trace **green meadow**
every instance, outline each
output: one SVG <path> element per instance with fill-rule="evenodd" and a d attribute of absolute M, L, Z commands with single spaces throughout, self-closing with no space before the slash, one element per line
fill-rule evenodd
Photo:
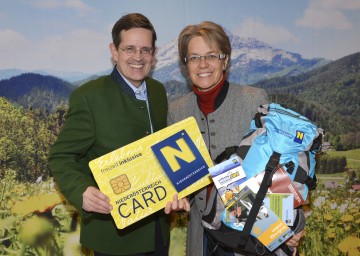
<path fill-rule="evenodd" d="M 346 151 L 329 151 L 325 153 L 331 156 L 345 156 L 347 160 L 347 167 L 351 169 L 359 169 L 360 167 L 360 148 L 358 149 L 357 149 Z"/>

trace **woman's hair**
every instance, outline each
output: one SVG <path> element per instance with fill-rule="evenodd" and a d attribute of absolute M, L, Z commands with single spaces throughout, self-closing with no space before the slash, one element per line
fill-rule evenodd
<path fill-rule="evenodd" d="M 188 48 L 189 43 L 191 39 L 195 37 L 200 36 L 204 39 L 205 43 L 212 47 L 216 47 L 223 53 L 227 55 L 230 60 L 231 53 L 231 46 L 229 38 L 221 26 L 213 22 L 209 21 L 204 21 L 200 23 L 195 25 L 190 25 L 184 28 L 181 32 L 178 38 L 178 48 L 180 60 L 186 66 L 185 57 L 187 56 Z M 226 64 L 229 65 L 230 61 Z"/>
<path fill-rule="evenodd" d="M 121 17 L 114 25 L 112 31 L 112 36 L 113 42 L 116 48 L 118 48 L 121 42 L 121 38 L 120 34 L 122 30 L 126 30 L 125 31 L 129 30 L 133 28 L 142 28 L 150 30 L 152 33 L 152 46 L 155 50 L 155 42 L 157 38 L 155 30 L 148 18 L 143 15 L 139 13 L 131 13 Z"/>

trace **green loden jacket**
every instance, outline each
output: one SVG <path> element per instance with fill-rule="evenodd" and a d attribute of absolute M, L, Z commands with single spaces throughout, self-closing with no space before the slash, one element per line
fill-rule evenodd
<path fill-rule="evenodd" d="M 80 242 L 85 246 L 96 251 L 109 254 L 132 254 L 153 251 L 155 246 L 155 218 L 159 217 L 164 242 L 169 243 L 169 218 L 161 211 L 135 223 L 124 229 L 117 229 L 111 215 L 107 214 L 88 213 L 82 209 L 82 196 L 87 187 L 97 185 L 89 168 L 88 163 L 92 160 L 150 134 L 151 130 L 146 102 L 136 99 L 134 93 L 122 78 L 115 67 L 111 74 L 86 83 L 75 90 L 70 97 L 68 113 L 63 127 L 56 141 L 52 147 L 49 158 L 49 164 L 55 179 L 64 195 L 70 204 L 74 205 L 82 217 L 81 226 Z M 152 78 L 146 78 L 149 101 L 150 114 L 154 132 L 166 127 L 167 105 L 166 92 L 162 84 Z"/>

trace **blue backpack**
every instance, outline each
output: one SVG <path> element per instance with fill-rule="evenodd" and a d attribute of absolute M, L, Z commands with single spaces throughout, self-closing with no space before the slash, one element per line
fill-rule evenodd
<path fill-rule="evenodd" d="M 248 133 L 242 139 L 240 145 L 232 146 L 227 148 L 215 159 L 215 163 L 219 163 L 227 159 L 235 153 L 240 157 L 241 164 L 248 178 L 254 177 L 265 170 L 265 174 L 255 200 L 246 221 L 242 231 L 233 229 L 224 224 L 221 220 L 221 216 L 224 210 L 224 205 L 218 195 L 208 200 L 214 200 L 211 209 L 205 210 L 208 214 L 203 216 L 203 225 L 205 230 L 216 246 L 221 246 L 225 248 L 232 248 L 240 253 L 248 255 L 276 255 L 275 252 L 270 252 L 255 238 L 249 235 L 252 228 L 261 205 L 268 189 L 271 185 L 272 176 L 280 164 L 285 169 L 305 201 L 308 195 L 308 191 L 316 188 L 316 178 L 315 174 L 316 154 L 321 148 L 324 131 L 307 118 L 294 111 L 276 103 L 272 103 L 259 106 L 254 118 L 252 119 Z M 292 228 L 295 234 L 305 227 L 305 220 L 301 208 L 294 209 L 295 219 L 295 224 Z M 292 255 L 291 251 L 284 243 L 279 249 L 284 254 Z"/>
<path fill-rule="evenodd" d="M 263 171 L 273 152 L 280 153 L 280 164 L 284 165 L 287 172 L 301 194 L 304 200 L 307 200 L 308 191 L 316 188 L 316 183 L 315 168 L 316 162 L 315 158 L 316 154 L 321 148 L 322 139 L 324 132 L 321 128 L 319 128 L 307 118 L 294 111 L 276 103 L 260 106 L 250 124 L 250 130 L 243 138 L 236 153 L 243 159 L 242 165 L 244 170 L 248 170 L 254 176 Z"/>

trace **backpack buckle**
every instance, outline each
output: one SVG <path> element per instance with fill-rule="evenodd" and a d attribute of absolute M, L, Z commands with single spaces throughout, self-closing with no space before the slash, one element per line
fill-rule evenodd
<path fill-rule="evenodd" d="M 280 153 L 278 153 L 274 151 L 269 160 L 266 166 L 265 170 L 266 172 L 270 172 L 270 177 L 267 183 L 268 187 L 271 187 L 272 183 L 272 178 L 275 172 L 277 171 L 280 159 Z"/>

